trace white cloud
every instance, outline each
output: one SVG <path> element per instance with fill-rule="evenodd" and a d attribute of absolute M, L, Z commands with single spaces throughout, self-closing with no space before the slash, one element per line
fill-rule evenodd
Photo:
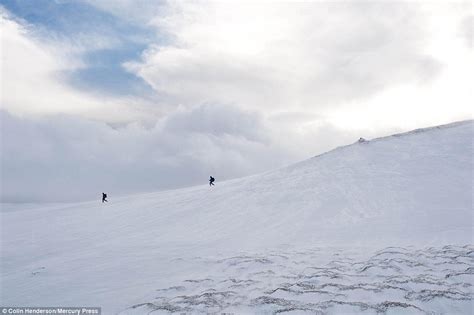
<path fill-rule="evenodd" d="M 206 102 L 235 104 L 241 107 L 262 111 L 267 118 L 279 112 L 306 112 L 339 124 L 349 112 L 358 112 L 360 116 L 371 117 L 363 122 L 378 121 L 393 128 L 407 127 L 404 118 L 415 110 L 417 123 L 432 124 L 447 122 L 453 119 L 468 118 L 467 104 L 470 100 L 455 95 L 467 95 L 464 82 L 469 72 L 458 64 L 470 64 L 469 49 L 462 45 L 463 38 L 459 31 L 459 22 L 463 20 L 469 2 L 452 4 L 399 2 L 250 2 L 174 1 L 169 4 L 166 11 L 151 21 L 161 32 L 165 31 L 173 41 L 169 46 L 151 45 L 144 53 L 141 61 L 128 62 L 125 66 L 146 81 L 164 97 L 185 106 Z M 393 106 L 394 99 L 410 102 L 409 106 Z M 448 94 L 452 94 L 456 104 L 446 104 Z M 423 105 L 429 102 L 434 111 Z M 395 116 L 383 113 L 397 111 Z"/>
<path fill-rule="evenodd" d="M 465 37 L 468 47 L 472 49 L 474 32 L 473 33 L 474 23 L 474 17 L 473 15 L 469 15 L 462 20 L 460 27 L 460 31 L 461 35 Z"/>
<path fill-rule="evenodd" d="M 417 6 L 412 4 L 323 3 L 207 2 L 172 2 L 166 14 L 155 19 L 154 23 L 161 31 L 166 30 L 175 41 L 171 46 L 152 46 L 144 53 L 142 62 L 128 62 L 128 67 L 157 90 L 184 104 L 192 104 L 196 102 L 231 102 L 250 108 L 297 110 L 303 108 L 322 109 L 335 106 L 350 100 L 369 97 L 387 87 L 408 81 L 413 82 L 434 76 L 439 70 L 439 65 L 434 58 L 422 51 L 422 41 L 426 31 L 422 28 L 424 16 L 420 14 Z"/>

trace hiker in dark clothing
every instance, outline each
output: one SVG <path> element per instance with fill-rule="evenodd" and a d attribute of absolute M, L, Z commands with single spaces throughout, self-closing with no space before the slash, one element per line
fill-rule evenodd
<path fill-rule="evenodd" d="M 214 183 L 215 179 L 211 176 L 210 175 L 209 184 L 210 186 L 214 185 Z"/>
<path fill-rule="evenodd" d="M 107 194 L 106 193 L 102 193 L 102 203 L 107 202 L 108 202 L 106 198 L 107 198 Z"/>

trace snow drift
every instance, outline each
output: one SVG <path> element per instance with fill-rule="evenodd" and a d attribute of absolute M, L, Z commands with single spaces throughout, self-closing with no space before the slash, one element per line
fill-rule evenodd
<path fill-rule="evenodd" d="M 115 313 L 150 300 L 158 288 L 210 273 L 210 264 L 193 260 L 197 257 L 219 257 L 244 252 L 290 250 L 285 256 L 299 255 L 296 250 L 306 248 L 357 248 L 359 252 L 368 248 L 377 249 L 393 246 L 464 246 L 468 261 L 462 264 L 473 263 L 466 245 L 473 244 L 473 121 L 465 121 L 391 136 L 345 146 L 285 168 L 244 178 L 221 182 L 212 187 L 205 185 L 176 190 L 122 197 L 109 196 L 109 203 L 101 205 L 100 200 L 66 205 L 2 205 L 1 257 L 2 303 L 13 305 L 79 305 L 102 306 L 104 313 Z M 349 304 L 359 311 L 379 312 L 387 310 L 383 301 L 371 308 Z M 245 311 L 255 312 L 251 302 L 242 309 L 231 303 L 233 312 Z M 174 308 L 153 309 L 159 311 L 197 311 L 197 308 Z M 265 305 L 282 303 L 263 299 L 256 299 Z M 317 310 L 324 312 L 333 307 L 326 303 Z M 405 293 L 405 301 L 420 292 Z M 414 306 L 411 311 L 423 310 L 423 305 Z M 472 293 L 468 292 L 464 300 L 472 300 Z M 213 311 L 228 310 L 221 305 Z M 329 299 L 335 302 L 337 294 Z M 269 312 L 281 310 L 272 307 Z M 388 306 L 403 307 L 395 303 Z M 146 312 L 141 307 L 136 312 Z"/>

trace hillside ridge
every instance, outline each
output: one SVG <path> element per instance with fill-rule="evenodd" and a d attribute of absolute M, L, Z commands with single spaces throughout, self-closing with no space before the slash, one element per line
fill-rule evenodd
<path fill-rule="evenodd" d="M 371 139 L 364 139 L 364 144 L 372 143 L 382 141 L 393 139 L 394 137 L 396 138 L 408 136 L 415 135 L 436 130 L 441 130 L 445 129 L 452 128 L 468 124 L 473 124 L 474 128 L 474 119 L 467 120 L 457 121 L 445 124 L 413 129 L 413 130 L 397 133 L 385 136 L 378 137 Z M 338 146 L 325 152 L 316 155 L 309 158 L 309 159 L 313 159 L 330 153 L 334 151 L 356 145 L 360 144 L 358 140 L 354 142 L 349 144 Z M 295 164 L 302 162 L 307 161 L 305 160 L 297 162 Z"/>

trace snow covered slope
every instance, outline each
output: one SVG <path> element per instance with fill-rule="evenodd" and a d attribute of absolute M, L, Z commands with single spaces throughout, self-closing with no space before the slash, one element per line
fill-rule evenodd
<path fill-rule="evenodd" d="M 465 121 L 349 145 L 285 168 L 249 177 L 216 183 L 215 188 L 205 185 L 177 190 L 115 198 L 111 195 L 108 205 L 97 201 L 63 205 L 2 205 L 1 222 L 1 299 L 3 305 L 77 305 L 102 306 L 105 314 L 121 312 L 167 312 L 230 311 L 235 312 L 318 311 L 332 313 L 365 312 L 372 313 L 403 309 L 409 313 L 431 311 L 472 312 L 473 236 L 473 121 Z M 309 267 L 331 273 L 340 279 L 347 277 L 346 283 L 303 283 L 296 281 L 288 287 L 291 276 L 304 278 Z M 394 284 L 405 280 L 403 289 L 388 289 L 399 293 L 385 292 L 384 287 Z M 387 284 L 387 269 L 401 277 Z M 266 272 L 268 277 L 257 286 L 252 281 Z M 227 281 L 232 285 L 224 290 L 219 287 Z M 297 287 L 311 292 L 289 292 Z M 410 286 L 410 279 L 420 280 L 415 286 Z M 398 250 L 383 249 L 390 246 L 400 246 Z M 414 270 L 418 263 L 426 269 Z M 281 292 L 292 296 L 276 297 Z M 417 253 L 423 253 L 423 259 L 417 259 Z M 446 264 L 453 268 L 440 268 Z"/>

